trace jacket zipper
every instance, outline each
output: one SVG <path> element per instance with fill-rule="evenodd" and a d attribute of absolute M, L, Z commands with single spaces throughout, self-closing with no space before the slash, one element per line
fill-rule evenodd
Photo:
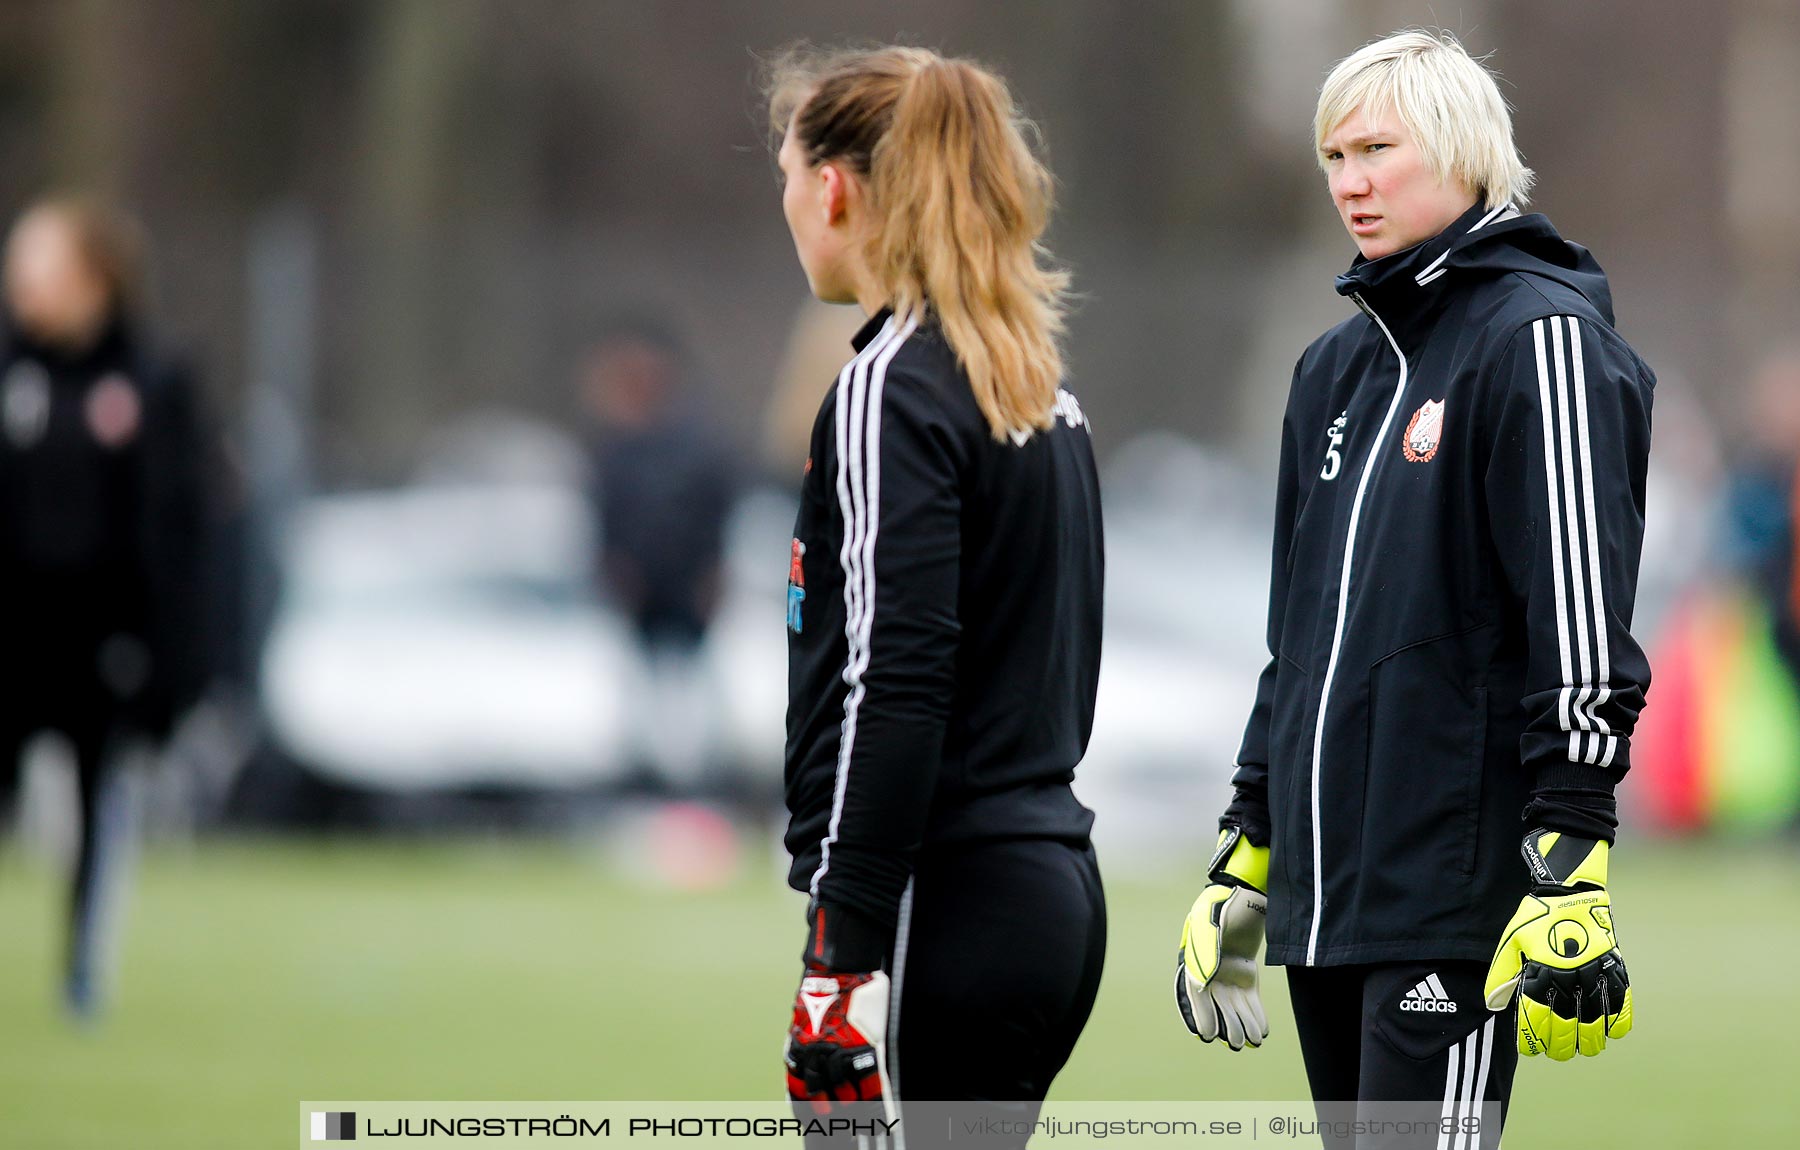
<path fill-rule="evenodd" d="M 1316 721 L 1312 752 L 1311 791 L 1313 888 L 1313 905 L 1306 959 L 1306 966 L 1315 966 L 1323 903 L 1323 884 L 1320 771 L 1319 764 L 1329 699 L 1341 651 L 1349 593 L 1352 564 L 1361 510 L 1378 454 L 1385 440 L 1407 385 L 1409 368 L 1406 358 L 1386 325 L 1359 293 L 1352 293 L 1351 298 L 1380 328 L 1399 361 L 1399 378 L 1386 414 L 1368 452 L 1353 501 L 1341 571 L 1337 610 L 1331 650 L 1326 667 Z"/>

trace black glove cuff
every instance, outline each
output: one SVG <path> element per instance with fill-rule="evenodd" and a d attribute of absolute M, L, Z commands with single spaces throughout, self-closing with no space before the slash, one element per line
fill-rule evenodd
<path fill-rule="evenodd" d="M 883 969 L 893 942 L 894 931 L 891 926 L 885 927 L 870 917 L 840 905 L 814 903 L 808 910 L 809 932 L 803 958 L 809 968 L 837 973 L 865 973 Z"/>
<path fill-rule="evenodd" d="M 1239 783 L 1235 788 L 1233 799 L 1218 823 L 1220 831 L 1233 826 L 1240 827 L 1252 845 L 1261 847 L 1269 845 L 1272 835 L 1266 789 L 1256 789 Z"/>
<path fill-rule="evenodd" d="M 1524 825 L 1559 831 L 1570 835 L 1611 844 L 1615 841 L 1618 822 L 1615 800 L 1610 792 L 1558 790 L 1540 792 L 1534 795 L 1522 812 Z"/>
<path fill-rule="evenodd" d="M 1535 779 L 1534 794 L 1550 791 L 1577 791 L 1612 796 L 1620 776 L 1616 770 L 1583 763 L 1555 761 L 1540 766 Z"/>
<path fill-rule="evenodd" d="M 1527 827 L 1540 827 L 1596 841 L 1613 842 L 1618 824 L 1617 807 L 1614 789 L 1618 780 L 1617 772 L 1594 765 L 1559 761 L 1546 764 L 1538 772 L 1530 799 L 1521 816 Z"/>

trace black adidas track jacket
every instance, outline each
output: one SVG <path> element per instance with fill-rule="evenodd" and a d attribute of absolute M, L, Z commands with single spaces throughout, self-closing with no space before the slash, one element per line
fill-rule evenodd
<path fill-rule="evenodd" d="M 785 772 L 791 886 L 812 893 L 810 960 L 840 970 L 873 969 L 893 940 L 900 902 L 918 854 L 943 845 L 982 839 L 1047 838 L 1085 844 L 1093 819 L 1069 787 L 1091 732 L 1101 644 L 1103 557 L 1098 479 L 1086 419 L 1072 394 L 1060 392 L 1052 426 L 1025 439 L 996 442 L 949 345 L 933 323 L 898 319 L 884 309 L 856 335 L 854 356 L 824 401 L 814 428 L 790 559 L 788 618 L 790 691 Z"/>
<path fill-rule="evenodd" d="M 1487 960 L 1529 882 L 1518 848 L 1523 832 L 1538 825 L 1611 840 L 1615 824 L 1612 788 L 1629 767 L 1632 728 L 1645 700 L 1650 668 L 1629 631 L 1641 544 L 1654 375 L 1614 329 L 1606 277 L 1585 249 L 1561 239 L 1544 216 L 1478 206 L 1433 240 L 1376 261 L 1358 260 L 1337 286 L 1360 310 L 1310 346 L 1297 364 L 1283 426 L 1268 627 L 1270 653 L 1239 757 L 1228 820 L 1271 848 L 1267 961 L 1279 965 L 1327 965 L 1427 958 Z"/>

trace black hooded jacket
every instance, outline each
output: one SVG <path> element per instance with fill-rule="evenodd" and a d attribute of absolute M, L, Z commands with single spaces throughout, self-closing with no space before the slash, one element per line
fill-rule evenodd
<path fill-rule="evenodd" d="M 1070 788 L 1093 724 L 1102 630 L 1103 540 L 1098 479 L 1087 421 L 1074 395 L 1059 390 L 1051 425 L 1029 436 L 996 442 L 955 354 L 934 320 L 902 320 L 883 309 L 855 337 L 856 354 L 823 401 L 812 437 L 790 558 L 786 793 L 791 885 L 812 895 L 808 960 L 838 970 L 874 970 L 894 938 L 902 899 L 919 855 L 985 839 L 1050 839 L 1086 844 L 1093 818 Z"/>
<path fill-rule="evenodd" d="M 208 446 L 195 389 L 185 372 L 152 353 L 125 322 L 113 322 L 90 349 L 71 353 L 33 341 L 17 330 L 0 330 L 0 591 L 5 597 L 9 652 L 17 684 L 0 726 L 0 754 L 9 741 L 41 726 L 83 730 L 124 718 L 153 736 L 164 734 L 178 713 L 198 697 L 208 675 L 209 637 L 206 591 Z"/>
<path fill-rule="evenodd" d="M 1613 787 L 1629 766 L 1632 729 L 1645 700 L 1650 668 L 1629 631 L 1641 546 L 1654 374 L 1615 331 L 1609 289 L 1588 251 L 1562 239 L 1544 216 L 1477 206 L 1434 239 L 1377 261 L 1358 260 L 1337 286 L 1360 310 L 1311 345 L 1297 364 L 1283 425 L 1268 630 L 1270 652 L 1235 773 L 1236 796 L 1225 817 L 1271 849 L 1267 961 L 1279 965 L 1326 965 L 1429 958 L 1487 960 L 1529 882 L 1518 851 L 1522 833 L 1536 825 L 1610 840 L 1615 826 Z"/>

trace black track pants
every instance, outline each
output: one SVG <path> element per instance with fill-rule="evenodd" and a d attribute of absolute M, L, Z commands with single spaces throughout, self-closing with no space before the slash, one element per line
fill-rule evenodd
<path fill-rule="evenodd" d="M 1418 1147 L 1434 1150 L 1489 1150 L 1499 1145 L 1500 1131 L 1482 1123 L 1477 1134 L 1466 1119 L 1479 1116 L 1475 1102 L 1508 1102 L 1518 1058 L 1512 1011 L 1490 1013 L 1482 998 L 1487 964 L 1466 961 L 1428 961 L 1314 968 L 1290 967 L 1285 971 L 1312 1095 L 1319 1106 L 1322 1144 L 1331 1150 Z M 1391 1114 L 1400 1122 L 1450 1119 L 1450 1130 L 1358 1132 L 1332 1123 L 1383 1117 L 1379 1103 L 1414 1103 Z"/>
<path fill-rule="evenodd" d="M 70 885 L 64 970 L 70 994 L 85 999 L 94 991 L 100 957 L 98 947 L 107 927 L 105 919 L 113 877 L 117 872 L 128 829 L 120 791 L 119 738 L 97 717 L 91 724 L 71 724 L 77 771 L 80 825 L 76 864 Z M 26 738 L 16 735 L 0 739 L 0 826 L 15 814 L 23 770 L 22 753 Z"/>
<path fill-rule="evenodd" d="M 890 1076 L 899 1099 L 925 1102 L 975 1100 L 1015 1103 L 1018 1117 L 1034 1121 L 1052 1081 L 1068 1059 L 1093 1007 L 1104 960 L 1106 919 L 1100 876 L 1093 848 L 1046 840 L 1015 840 L 939 848 L 922 859 L 903 901 L 892 972 L 894 1017 L 889 1042 Z M 908 1146 L 919 1150 L 921 1140 L 909 1137 Z"/>

